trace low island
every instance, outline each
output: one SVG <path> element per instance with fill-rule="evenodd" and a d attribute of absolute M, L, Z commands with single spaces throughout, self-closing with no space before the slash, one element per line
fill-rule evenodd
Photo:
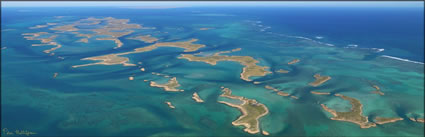
<path fill-rule="evenodd" d="M 75 68 L 78 67 L 94 65 L 116 65 L 121 64 L 125 66 L 137 66 L 134 64 L 128 63 L 130 59 L 126 57 L 122 57 L 122 55 L 134 54 L 135 53 L 147 52 L 155 49 L 161 47 L 172 47 L 183 48 L 185 52 L 189 52 L 198 50 L 198 49 L 203 47 L 206 45 L 196 44 L 192 43 L 198 40 L 196 39 L 191 39 L 191 40 L 175 42 L 156 43 L 147 47 L 137 48 L 132 51 L 120 53 L 103 55 L 101 56 L 90 57 L 81 59 L 82 60 L 87 60 L 102 61 L 100 62 L 87 64 L 71 66 Z"/>
<path fill-rule="evenodd" d="M 244 131 L 249 133 L 251 134 L 255 134 L 260 132 L 259 121 L 260 118 L 268 114 L 269 111 L 267 107 L 263 104 L 259 103 L 255 100 L 253 99 L 249 99 L 239 96 L 232 95 L 232 91 L 231 90 L 227 88 L 223 88 L 222 91 L 224 93 L 219 96 L 231 99 L 239 100 L 243 103 L 239 104 L 235 104 L 224 101 L 219 101 L 217 102 L 222 103 L 238 109 L 242 112 L 242 115 L 236 120 L 231 123 L 235 126 L 240 126 L 240 125 L 245 127 Z"/>
<path fill-rule="evenodd" d="M 319 74 L 315 74 L 314 77 L 316 80 L 313 82 L 312 82 L 308 84 L 314 87 L 320 86 L 322 84 L 331 79 L 331 77 L 329 76 L 322 76 Z"/>
<path fill-rule="evenodd" d="M 152 43 L 158 41 L 158 38 L 153 37 L 150 35 L 145 35 L 141 36 L 137 36 L 128 38 L 127 39 L 137 40 L 142 41 L 148 43 Z"/>
<path fill-rule="evenodd" d="M 208 63 L 206 64 L 216 65 L 218 61 L 233 61 L 238 62 L 242 65 L 244 65 L 242 72 L 240 75 L 241 79 L 245 80 L 246 81 L 253 81 L 248 77 L 255 76 L 264 76 L 272 72 L 265 70 L 269 67 L 261 66 L 256 65 L 260 61 L 258 61 L 253 58 L 249 56 L 231 56 L 225 55 L 215 54 L 211 56 L 196 56 L 189 54 L 183 54 L 178 58 L 182 59 L 186 59 L 190 61 L 194 61 Z"/>
<path fill-rule="evenodd" d="M 177 80 L 176 77 L 174 77 L 170 79 L 167 83 L 163 84 L 159 84 L 153 81 L 150 82 L 150 86 L 155 87 L 163 88 L 165 91 L 176 92 L 181 92 L 185 90 L 178 89 L 176 88 L 181 86 L 180 85 Z"/>
<path fill-rule="evenodd" d="M 334 110 L 327 107 L 326 105 L 322 104 L 321 103 L 322 108 L 333 115 L 334 116 L 330 118 L 333 120 L 345 121 L 350 122 L 357 124 L 362 128 L 367 128 L 374 127 L 377 125 L 374 123 L 372 123 L 368 121 L 368 117 L 362 115 L 362 109 L 363 105 L 361 104 L 359 100 L 339 94 L 335 94 L 335 96 L 341 97 L 343 99 L 349 101 L 352 106 L 351 109 L 351 111 L 347 112 L 338 112 Z"/>

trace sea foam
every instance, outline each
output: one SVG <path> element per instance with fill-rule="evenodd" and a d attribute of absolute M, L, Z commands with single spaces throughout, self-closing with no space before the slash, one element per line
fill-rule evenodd
<path fill-rule="evenodd" d="M 413 61 L 406 59 L 400 58 L 386 55 L 382 55 L 381 57 L 384 57 L 393 59 L 401 61 L 409 62 L 419 64 L 425 64 L 422 62 Z"/>

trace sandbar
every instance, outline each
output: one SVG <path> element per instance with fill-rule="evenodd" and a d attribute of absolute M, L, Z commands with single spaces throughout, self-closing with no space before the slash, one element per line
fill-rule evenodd
<path fill-rule="evenodd" d="M 199 28 L 199 30 L 206 30 L 213 29 L 215 28 Z"/>
<path fill-rule="evenodd" d="M 331 77 L 329 76 L 322 76 L 319 74 L 315 74 L 314 77 L 316 80 L 313 82 L 312 82 L 308 84 L 315 87 L 320 85 L 331 79 Z"/>
<path fill-rule="evenodd" d="M 391 118 L 379 117 L 375 117 L 374 122 L 378 124 L 382 124 L 395 122 L 398 121 L 403 120 L 403 118 Z"/>
<path fill-rule="evenodd" d="M 293 60 L 288 63 L 289 65 L 297 63 L 301 60 L 298 59 L 295 59 Z"/>
<path fill-rule="evenodd" d="M 294 96 L 289 96 L 294 99 L 298 99 L 298 97 Z"/>
<path fill-rule="evenodd" d="M 268 132 L 264 130 L 262 130 L 262 134 L 265 135 L 269 135 L 269 132 Z"/>
<path fill-rule="evenodd" d="M 171 102 L 166 101 L 165 103 L 167 104 L 169 108 L 174 109 L 175 109 L 175 105 L 174 107 Z"/>
<path fill-rule="evenodd" d="M 331 93 L 329 92 L 321 92 L 311 91 L 312 94 L 321 95 L 329 95 Z"/>
<path fill-rule="evenodd" d="M 268 85 L 265 85 L 265 88 L 273 91 L 276 92 L 277 95 L 284 96 L 288 96 L 291 94 L 278 90 L 280 89 L 277 89 Z"/>
<path fill-rule="evenodd" d="M 351 111 L 347 112 L 338 112 L 334 110 L 327 107 L 326 105 L 322 104 L 321 103 L 322 108 L 333 115 L 334 116 L 330 118 L 333 120 L 345 121 L 354 123 L 360 125 L 361 128 L 367 128 L 374 127 L 377 125 L 374 123 L 372 123 L 368 121 L 368 117 L 362 115 L 362 109 L 363 105 L 361 104 L 359 100 L 339 94 L 335 94 L 335 96 L 341 97 L 343 99 L 349 101 L 352 106 L 351 109 Z"/>
<path fill-rule="evenodd" d="M 416 118 L 416 119 L 413 117 L 409 117 L 410 120 L 416 122 L 424 123 L 424 118 Z"/>
<path fill-rule="evenodd" d="M 373 85 L 371 86 L 377 90 L 370 92 L 372 93 L 381 95 L 381 96 L 385 94 L 382 92 L 381 93 L 380 87 L 376 85 Z"/>
<path fill-rule="evenodd" d="M 197 102 L 200 103 L 204 102 L 204 100 L 202 100 L 196 92 L 194 92 L 192 98 L 193 99 Z"/>

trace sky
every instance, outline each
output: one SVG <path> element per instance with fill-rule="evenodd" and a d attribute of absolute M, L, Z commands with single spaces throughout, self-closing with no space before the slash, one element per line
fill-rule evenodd
<path fill-rule="evenodd" d="M 424 1 L 409 1 L 405 2 L 397 1 L 389 1 L 385 2 L 375 1 L 363 1 L 359 2 L 343 1 L 336 1 L 320 2 L 306 1 L 302 2 L 298 1 L 239 1 L 193 1 L 195 2 L 187 1 L 164 1 L 160 2 L 146 1 L 125 1 L 121 2 L 113 1 L 73 1 L 32 1 L 6 1 L 8 2 L 1 1 L 1 7 L 62 7 L 101 6 L 128 7 L 194 7 L 207 6 L 211 7 L 226 6 L 252 6 L 259 7 L 257 6 L 290 7 L 420 7 L 424 7 Z"/>

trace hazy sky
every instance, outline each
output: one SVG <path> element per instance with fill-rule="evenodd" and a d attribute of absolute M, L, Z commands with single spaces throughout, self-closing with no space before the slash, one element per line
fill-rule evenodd
<path fill-rule="evenodd" d="M 422 7 L 423 9 L 424 1 L 396 2 L 398 1 L 376 2 L 371 1 L 355 2 L 344 1 L 336 2 L 307 2 L 283 1 L 279 2 L 279 1 L 274 2 L 268 1 L 264 2 L 256 1 L 203 1 L 190 2 L 186 1 L 181 2 L 177 1 L 161 2 L 137 1 L 133 2 L 129 1 L 119 2 L 113 1 L 109 2 L 105 1 L 78 1 L 72 2 L 68 1 L 64 2 L 52 1 L 53 2 L 39 1 L 37 2 L 33 1 L 9 2 L 11 1 L 6 2 L 2 1 L 1 3 L 1 7 L 66 7 L 89 6 L 101 6 L 134 7 L 185 7 L 208 6 L 264 6 L 297 7 Z"/>

